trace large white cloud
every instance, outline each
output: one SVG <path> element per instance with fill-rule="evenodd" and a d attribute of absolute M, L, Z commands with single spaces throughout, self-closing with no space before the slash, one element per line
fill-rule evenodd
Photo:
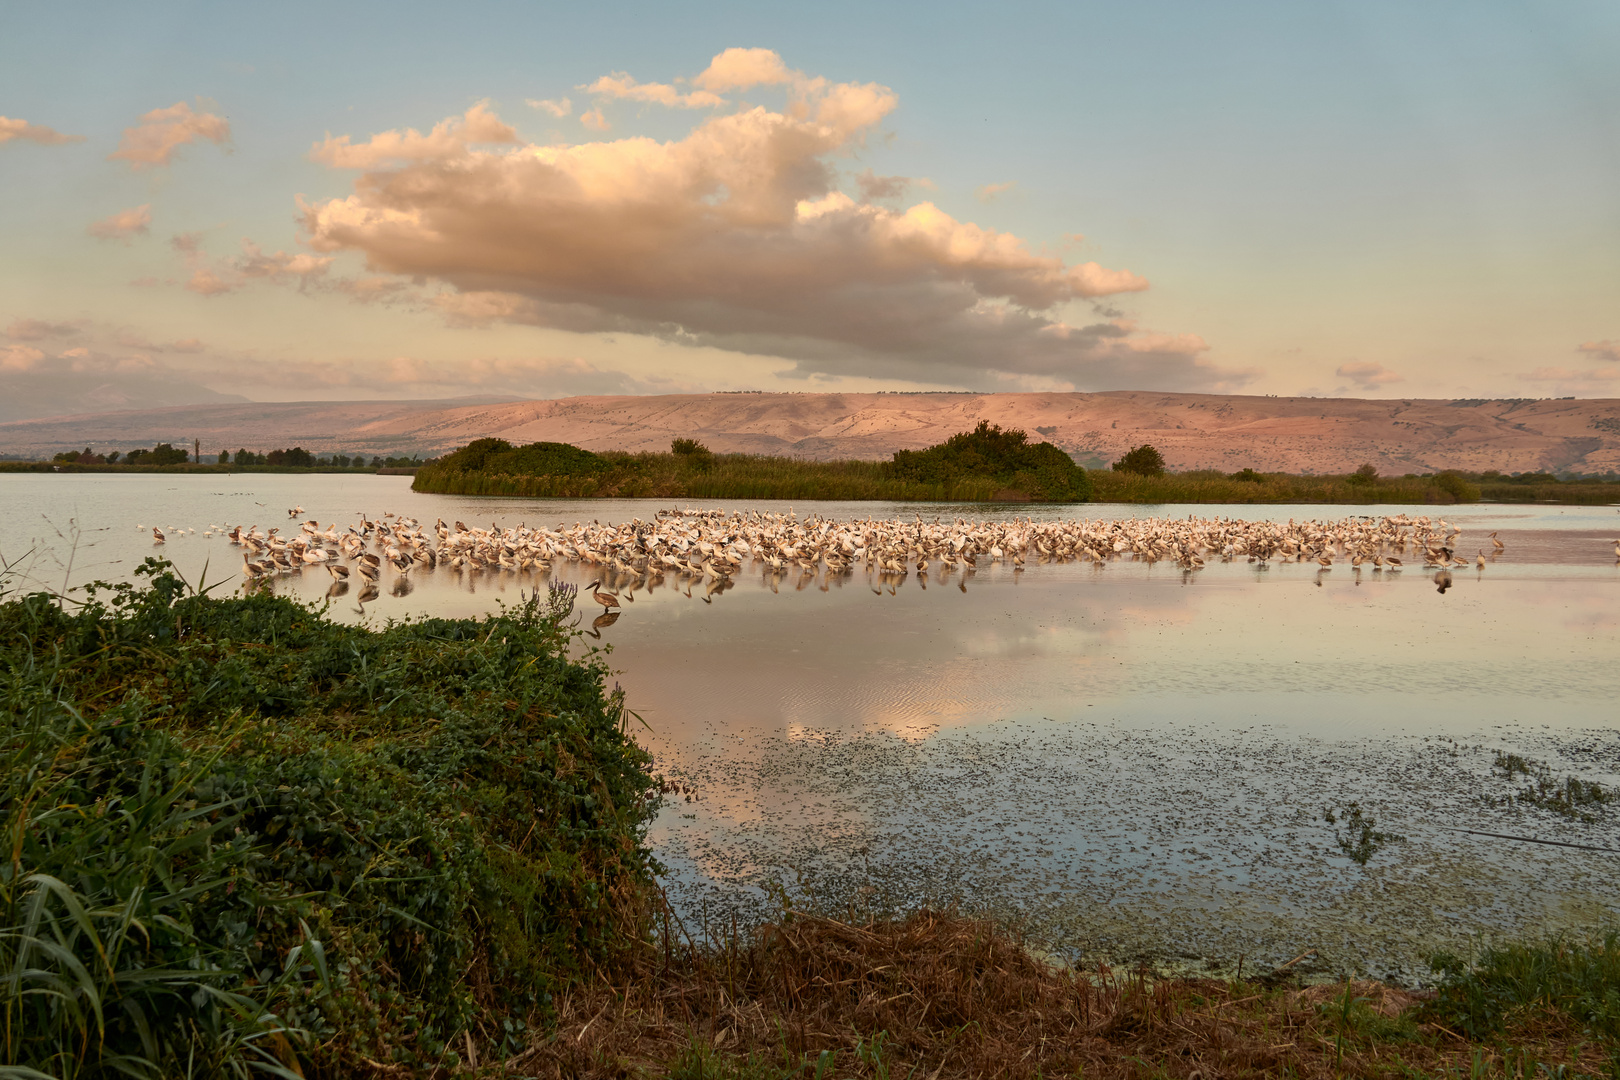
<path fill-rule="evenodd" d="M 326 139 L 313 156 L 334 166 L 366 170 L 349 197 L 301 204 L 309 242 L 320 253 L 360 252 L 370 270 L 449 286 L 438 304 L 459 323 L 510 321 L 584 332 L 619 331 L 791 359 L 803 374 L 862 374 L 959 385 L 995 384 L 1002 376 L 1037 377 L 1052 385 L 1216 388 L 1242 382 L 1200 359 L 1207 346 L 1194 335 L 1146 334 L 1115 315 L 1065 322 L 1065 312 L 1090 310 L 1086 301 L 1148 287 L 1136 273 L 1039 253 L 1017 236 L 955 218 L 930 201 L 898 209 L 855 200 L 840 190 L 834 160 L 857 151 L 899 103 L 892 89 L 873 83 L 832 83 L 788 70 L 770 50 L 728 50 L 691 81 L 697 90 L 630 92 L 647 86 L 619 74 L 589 85 L 591 93 L 676 105 L 712 104 L 721 92 L 782 85 L 787 101 L 780 109 L 742 105 L 703 120 L 681 139 L 622 138 L 562 146 L 525 145 L 486 105 L 440 124 L 428 134 L 388 131 L 358 144 L 346 136 Z"/>

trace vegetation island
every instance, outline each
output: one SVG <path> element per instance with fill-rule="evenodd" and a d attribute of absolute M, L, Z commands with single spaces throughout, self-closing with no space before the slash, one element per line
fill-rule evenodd
<path fill-rule="evenodd" d="M 975 428 L 921 451 L 896 451 L 890 461 L 809 461 L 770 455 L 713 453 L 694 439 L 675 439 L 669 453 L 591 452 L 566 443 L 540 442 L 517 447 L 502 439 L 486 438 L 423 465 L 416 473 L 413 490 L 433 493 L 539 497 L 694 498 L 730 499 L 1015 502 L 1433 504 L 1488 502 L 1620 503 L 1620 479 L 1561 478 L 1548 473 L 1520 474 L 1445 472 L 1384 477 L 1370 464 L 1343 476 L 1264 473 L 1248 468 L 1229 474 L 1211 470 L 1170 473 L 1159 451 L 1150 445 L 1133 448 L 1107 469 L 1085 470 L 1053 443 L 1031 443 L 1023 430 L 1006 430 L 982 421 Z"/>
<path fill-rule="evenodd" d="M 713 452 L 694 438 L 675 438 L 668 453 L 593 452 L 566 443 L 540 442 L 517 446 L 498 438 L 483 438 L 441 457 L 316 454 L 297 446 L 261 452 L 242 448 L 210 455 L 161 442 L 150 450 L 98 453 L 89 448 L 59 452 L 48 462 L 0 462 L 0 472 L 374 472 L 415 475 L 413 490 L 427 493 L 562 498 L 679 498 L 921 502 L 1097 502 L 1139 504 L 1385 504 L 1438 505 L 1475 502 L 1592 504 L 1620 504 L 1620 476 L 1450 471 L 1383 476 L 1369 463 L 1345 475 L 1213 470 L 1170 471 L 1159 451 L 1149 444 L 1132 448 L 1110 467 L 1088 470 L 1051 442 L 1031 442 L 1026 432 L 984 422 L 925 450 L 897 450 L 888 461 L 814 461 L 771 455 Z"/>

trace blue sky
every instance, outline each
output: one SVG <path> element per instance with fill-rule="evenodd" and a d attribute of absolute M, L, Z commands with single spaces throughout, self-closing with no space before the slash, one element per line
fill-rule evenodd
<path fill-rule="evenodd" d="M 0 35 L 0 115 L 84 140 L 13 137 L 0 146 L 0 348 L 4 373 L 151 372 L 261 399 L 765 388 L 1170 389 L 1395 396 L 1620 396 L 1620 7 L 1610 4 L 1296 4 L 659 6 L 655 5 L 385 4 L 13 5 Z M 692 169 L 707 125 L 757 106 L 779 130 L 851 88 L 876 85 L 893 97 L 800 157 L 743 161 L 787 210 L 768 225 L 704 217 L 744 193 L 724 182 L 674 209 L 658 179 L 624 197 L 543 195 L 545 184 L 621 183 L 588 163 L 536 176 L 533 147 L 598 147 L 645 135 Z M 494 144 L 451 139 L 443 157 L 371 158 L 359 169 L 312 159 L 329 133 L 362 145 L 380 132 L 429 129 L 482 103 L 513 135 Z M 729 87 L 720 105 L 682 109 L 584 89 L 611 72 L 690 94 L 711 61 L 729 47 L 773 51 L 792 78 Z M 128 130 L 174 105 L 228 123 L 228 139 L 193 138 L 160 161 L 108 160 Z M 416 237 L 356 225 L 359 214 L 408 201 L 447 169 L 477 171 L 485 180 L 435 190 Z M 866 206 L 826 206 L 812 225 L 790 208 L 840 190 L 859 202 L 863 170 L 912 182 Z M 593 241 L 597 271 L 572 281 L 558 253 Z M 313 232 L 304 207 L 359 200 L 347 217 Z M 656 240 L 634 224 L 654 209 L 687 215 Z M 685 264 L 673 236 L 709 254 Z M 525 103 L 570 99 L 565 117 Z M 711 152 L 747 155 L 743 135 Z M 580 122 L 595 107 L 609 128 Z"/>

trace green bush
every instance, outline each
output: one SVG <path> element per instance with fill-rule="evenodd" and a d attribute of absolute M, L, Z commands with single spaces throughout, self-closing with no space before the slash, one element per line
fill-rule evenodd
<path fill-rule="evenodd" d="M 1346 478 L 1347 483 L 1358 486 L 1371 486 L 1376 484 L 1379 475 L 1376 467 L 1369 463 L 1365 463 Z"/>
<path fill-rule="evenodd" d="M 713 452 L 702 443 L 694 439 L 678 438 L 671 443 L 671 452 L 678 457 L 686 459 L 687 463 L 705 472 L 713 466 L 715 459 Z"/>
<path fill-rule="evenodd" d="M 515 448 L 507 441 L 495 438 L 484 438 L 476 441 L 461 449 L 440 459 L 437 465 L 444 470 L 534 476 L 581 477 L 600 474 L 610 467 L 609 462 L 601 456 L 566 443 L 539 442 Z"/>
<path fill-rule="evenodd" d="M 1017 429 L 1004 430 L 982 419 L 972 431 L 960 433 L 922 451 L 896 451 L 893 456 L 892 473 L 898 479 L 929 483 L 951 482 L 970 477 L 992 480 L 1038 501 L 1083 501 L 1091 496 L 1091 484 L 1085 470 L 1074 463 L 1067 453 L 1050 443 L 1028 443 L 1026 433 Z"/>
<path fill-rule="evenodd" d="M 205 1072 L 241 1072 L 299 1056 L 331 1074 L 362 1058 L 431 1068 L 448 1062 L 451 1038 L 471 1025 L 521 1038 L 522 1025 L 570 981 L 636 940 L 652 862 L 644 840 L 652 786 L 648 757 L 626 735 L 622 699 L 604 691 L 600 656 L 569 659 L 568 589 L 481 620 L 421 620 L 374 630 L 332 623 L 314 609 L 261 593 L 220 600 L 190 591 L 166 565 L 148 559 L 146 587 L 99 587 L 78 611 L 40 593 L 0 603 L 0 754 L 0 833 L 18 844 L 0 877 L 0 994 L 9 1037 L 0 1062 L 64 1077 L 114 1071 L 176 1076 L 193 1060 Z"/>
<path fill-rule="evenodd" d="M 1145 476 L 1162 476 L 1165 472 L 1165 462 L 1162 454 L 1149 444 L 1144 444 L 1129 451 L 1113 464 L 1112 469 L 1117 472 L 1132 473 Z"/>
<path fill-rule="evenodd" d="M 1456 471 L 1448 470 L 1435 475 L 1432 480 L 1433 486 L 1450 496 L 1457 502 L 1479 502 L 1481 497 L 1480 489 Z"/>
<path fill-rule="evenodd" d="M 130 451 L 124 455 L 124 463 L 130 465 L 161 466 L 188 463 L 189 455 L 186 450 L 175 447 L 168 443 L 159 443 L 151 450 L 139 449 Z"/>

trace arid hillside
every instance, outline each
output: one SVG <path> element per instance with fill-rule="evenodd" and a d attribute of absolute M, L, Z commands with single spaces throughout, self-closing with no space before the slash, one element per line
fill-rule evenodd
<path fill-rule="evenodd" d="M 264 403 L 195 406 L 0 423 L 0 454 L 38 456 L 87 445 L 104 450 L 201 439 L 205 454 L 244 446 L 255 451 L 296 444 L 317 452 L 433 455 L 487 435 L 519 443 L 543 440 L 570 442 L 593 450 L 665 450 L 674 437 L 696 437 L 718 452 L 743 451 L 817 459 L 886 457 L 896 449 L 925 447 L 985 419 L 1055 443 L 1091 466 L 1113 459 L 1133 445 L 1150 441 L 1174 469 L 1211 468 L 1343 473 L 1369 461 L 1387 475 L 1452 468 L 1512 471 L 1571 469 L 1585 473 L 1620 470 L 1620 399 L 1516 400 L 1320 399 L 1139 392 L 1027 394 L 732 394 L 590 397 L 474 405 L 428 402 Z"/>

